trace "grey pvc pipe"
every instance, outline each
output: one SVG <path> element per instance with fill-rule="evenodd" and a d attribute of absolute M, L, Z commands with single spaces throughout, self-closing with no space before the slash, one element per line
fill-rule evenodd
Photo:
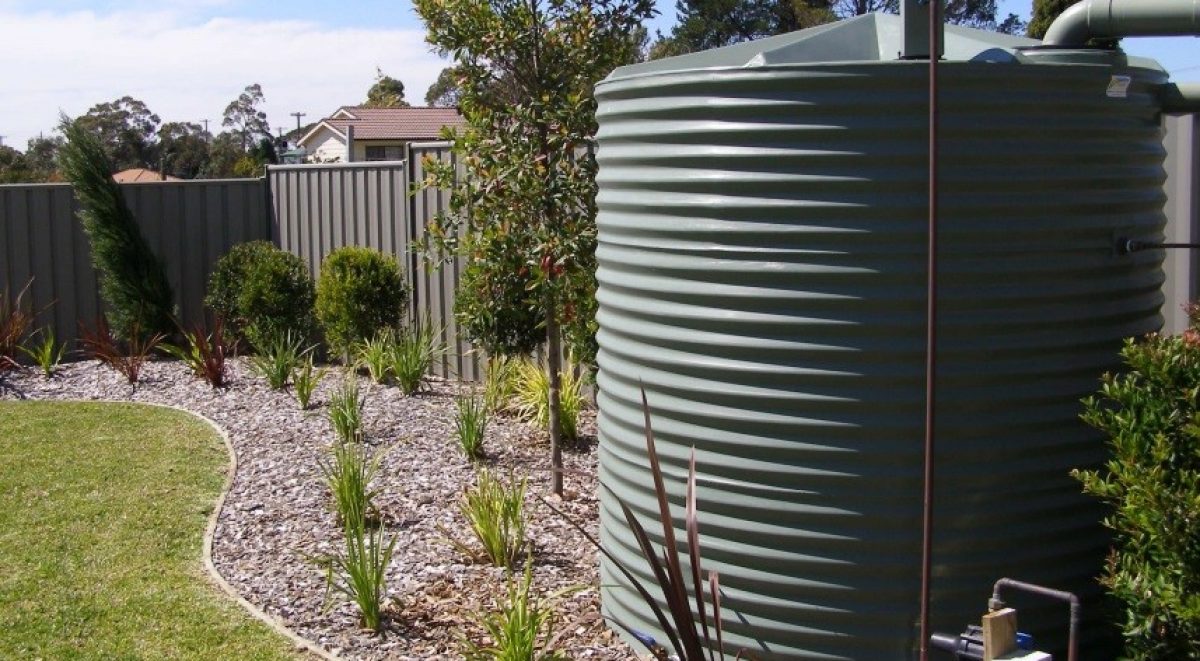
<path fill-rule="evenodd" d="M 1160 95 L 1163 111 L 1170 113 L 1191 113 L 1200 112 L 1200 83 L 1176 83 L 1163 86 Z"/>
<path fill-rule="evenodd" d="M 1081 47 L 1094 38 L 1107 39 L 1138 36 L 1177 36 L 1200 35 L 1200 0 L 1083 0 L 1064 11 L 1049 27 L 1043 39 L 1043 46 Z"/>

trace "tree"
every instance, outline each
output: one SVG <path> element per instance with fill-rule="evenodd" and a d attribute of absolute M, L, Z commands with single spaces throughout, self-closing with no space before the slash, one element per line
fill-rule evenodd
<path fill-rule="evenodd" d="M 459 74 L 461 111 L 468 124 L 453 135 L 453 149 L 465 171 L 459 179 L 452 163 L 428 161 L 427 186 L 453 189 L 448 210 L 434 218 L 429 229 L 430 248 L 442 257 L 463 256 L 471 264 L 503 264 L 519 255 L 517 276 L 527 279 L 524 298 L 517 303 L 537 312 L 544 325 L 549 386 L 550 436 L 553 492 L 562 493 L 560 394 L 562 325 L 584 322 L 575 311 L 585 306 L 595 268 L 596 230 L 595 226 L 596 162 L 586 148 L 596 131 L 593 86 L 614 68 L 634 58 L 632 32 L 655 11 L 651 0 L 415 0 L 414 6 L 426 25 L 428 43 L 453 57 Z M 496 84 L 515 91 L 509 99 L 495 93 Z"/>
<path fill-rule="evenodd" d="M 271 136 L 270 128 L 265 112 L 259 110 L 258 106 L 265 101 L 260 84 L 256 83 L 246 87 L 239 97 L 228 104 L 224 111 L 222 125 L 227 128 L 240 140 L 242 153 L 246 151 L 261 138 Z"/>
<path fill-rule="evenodd" d="M 454 107 L 458 105 L 460 93 L 458 79 L 458 71 L 452 66 L 442 69 L 434 83 L 431 84 L 426 93 L 424 99 L 427 105 L 437 107 Z"/>
<path fill-rule="evenodd" d="M 404 84 L 397 79 L 387 76 L 377 67 L 375 83 L 369 88 L 364 106 L 370 108 L 389 108 L 408 107 L 409 105 L 404 98 Z"/>
<path fill-rule="evenodd" d="M 816 0 L 817 4 L 796 0 L 676 0 L 677 22 L 669 38 L 672 44 L 657 47 L 657 54 L 692 52 L 775 35 L 817 25 L 836 19 L 828 3 Z"/>
<path fill-rule="evenodd" d="M 141 101 L 127 95 L 112 102 L 96 104 L 76 120 L 85 131 L 96 135 L 115 171 L 137 167 L 153 167 L 157 164 L 155 138 L 161 119 Z"/>
<path fill-rule="evenodd" d="M 996 31 L 1011 34 L 1019 34 L 1025 30 L 1025 25 L 1016 14 L 1011 13 L 1001 19 L 997 19 L 997 0 L 946 0 L 945 17 L 948 23 L 973 28 Z M 900 12 L 900 0 L 833 0 L 832 9 L 839 18 L 845 18 L 877 11 L 896 13 Z"/>
<path fill-rule="evenodd" d="M 162 125 L 158 132 L 159 172 L 186 179 L 196 179 L 204 169 L 209 159 L 209 136 L 199 124 L 184 122 L 170 122 Z"/>
<path fill-rule="evenodd" d="M 160 333 L 172 334 L 176 327 L 174 316 L 174 295 L 161 260 L 155 255 L 142 235 L 118 185 L 111 177 L 112 168 L 99 137 L 85 129 L 82 123 L 63 117 L 59 128 L 67 139 L 60 152 L 60 161 L 63 172 L 72 185 L 80 206 L 79 217 L 89 238 L 93 265 L 99 275 L 101 296 L 105 303 L 111 328 L 118 338 L 128 340 Z"/>
<path fill-rule="evenodd" d="M 64 142 L 62 136 L 53 136 L 47 137 L 39 135 L 38 137 L 29 139 L 25 155 L 26 162 L 31 170 L 38 174 L 40 181 L 60 181 L 62 176 L 58 173 L 57 156 L 59 151 Z"/>
<path fill-rule="evenodd" d="M 240 136 L 230 132 L 223 132 L 214 138 L 209 146 L 208 159 L 200 174 L 200 178 L 226 178 L 238 176 L 236 172 L 237 163 L 245 154 L 240 145 Z"/>
<path fill-rule="evenodd" d="M 0 184 L 17 183 L 30 183 L 38 181 L 33 171 L 30 167 L 24 154 L 9 146 L 0 145 Z"/>

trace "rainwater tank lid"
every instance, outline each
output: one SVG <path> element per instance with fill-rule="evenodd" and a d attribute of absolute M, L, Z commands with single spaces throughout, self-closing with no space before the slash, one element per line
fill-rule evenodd
<path fill-rule="evenodd" d="M 721 68 L 746 68 L 827 63 L 856 63 L 896 61 L 902 48 L 903 24 L 901 16 L 885 13 L 872 13 L 852 18 L 780 35 L 689 54 L 620 67 L 608 77 L 609 81 L 650 74 Z M 1040 46 L 1041 42 L 1033 39 L 952 25 L 945 25 L 944 61 L 1003 62 L 1012 63 L 1028 61 L 1020 51 Z M 1156 63 L 1146 60 L 1135 64 L 1158 68 Z M 1129 65 L 1142 58 L 1128 58 Z"/>

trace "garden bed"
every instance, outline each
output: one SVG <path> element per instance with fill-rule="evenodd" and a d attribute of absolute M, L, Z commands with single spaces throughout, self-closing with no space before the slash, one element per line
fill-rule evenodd
<path fill-rule="evenodd" d="M 136 389 L 115 372 L 92 361 L 65 365 L 49 380 L 33 369 L 0 373 L 0 399 L 123 400 L 173 404 L 211 419 L 227 432 L 237 454 L 237 473 L 214 534 L 213 557 L 217 569 L 241 595 L 306 638 L 341 657 L 359 659 L 461 658 L 463 636 L 482 642 L 481 619 L 506 595 L 504 572 L 485 563 L 475 563 L 454 548 L 442 530 L 456 531 L 462 541 L 473 545 L 456 505 L 463 487 L 473 483 L 475 472 L 453 441 L 454 396 L 464 385 L 434 381 L 427 391 L 407 398 L 397 388 L 372 385 L 363 377 L 365 441 L 378 449 L 388 448 L 375 484 L 386 531 L 399 539 L 388 573 L 389 595 L 395 603 L 383 637 L 360 631 L 354 606 L 335 599 L 327 610 L 325 576 L 315 559 L 338 551 L 342 537 L 317 465 L 335 437 L 323 407 L 341 375 L 331 371 L 318 388 L 313 409 L 302 412 L 290 392 L 271 390 L 239 360 L 230 361 L 231 387 L 215 391 L 175 360 L 148 363 Z M 549 592 L 573 585 L 586 587 L 559 602 L 556 629 L 560 634 L 556 647 L 576 659 L 628 659 L 633 653 L 604 626 L 599 614 L 597 553 L 582 535 L 536 499 L 549 493 L 549 454 L 543 434 L 523 422 L 494 415 L 487 433 L 487 466 L 530 478 L 526 504 L 529 534 L 534 546 L 534 579 L 537 590 Z M 565 452 L 567 499 L 555 503 L 595 533 L 598 515 L 594 424 L 589 416 L 583 424 L 581 447 Z"/>

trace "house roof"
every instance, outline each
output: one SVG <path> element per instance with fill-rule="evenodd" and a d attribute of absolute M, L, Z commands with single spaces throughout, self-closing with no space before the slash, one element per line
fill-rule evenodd
<path fill-rule="evenodd" d="M 321 121 L 296 143 L 303 144 L 322 127 L 332 130 L 340 136 L 345 137 L 347 126 L 353 125 L 355 140 L 429 140 L 438 139 L 444 126 L 464 126 L 465 121 L 455 108 L 428 107 L 380 108 L 367 108 L 360 106 L 343 106 Z"/>
<path fill-rule="evenodd" d="M 165 176 L 156 171 L 144 168 L 131 168 L 115 173 L 112 178 L 118 183 L 146 183 L 162 181 L 181 181 L 181 179 L 169 175 Z"/>

